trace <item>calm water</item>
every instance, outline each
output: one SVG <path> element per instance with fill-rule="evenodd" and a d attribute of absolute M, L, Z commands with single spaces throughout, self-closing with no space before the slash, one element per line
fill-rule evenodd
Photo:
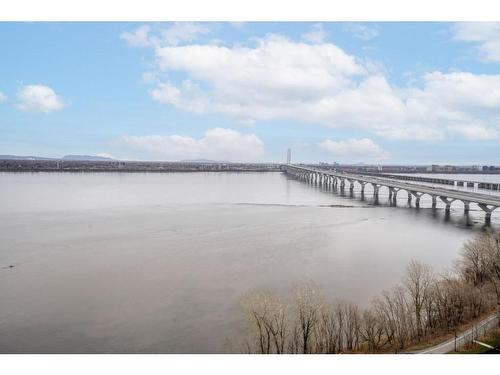
<path fill-rule="evenodd" d="M 239 301 L 243 294 L 255 288 L 264 288 L 284 294 L 296 283 L 312 280 L 323 288 L 327 297 L 349 300 L 365 306 L 381 290 L 397 283 L 408 261 L 413 258 L 429 263 L 438 271 L 451 267 L 464 241 L 483 228 L 483 213 L 474 209 L 468 217 L 463 216 L 461 204 L 452 205 L 452 215 L 446 217 L 441 209 L 433 211 L 423 196 L 420 210 L 406 207 L 406 194 L 399 193 L 398 207 L 390 207 L 383 188 L 379 205 L 371 205 L 369 189 L 363 202 L 356 190 L 354 197 L 344 196 L 293 180 L 278 173 L 81 174 L 0 174 L 0 352 L 168 352 L 221 352 L 226 350 L 227 339 L 235 339 L 242 324 Z M 492 226 L 500 222 L 496 212 Z"/>

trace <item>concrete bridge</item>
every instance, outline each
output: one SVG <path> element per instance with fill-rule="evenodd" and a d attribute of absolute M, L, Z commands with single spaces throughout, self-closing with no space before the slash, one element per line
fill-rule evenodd
<path fill-rule="evenodd" d="M 408 202 L 410 205 L 414 197 L 417 209 L 420 205 L 420 198 L 427 193 L 432 199 L 432 207 L 436 208 L 438 197 L 445 205 L 445 211 L 449 214 L 452 202 L 459 200 L 463 203 L 465 213 L 469 212 L 471 203 L 477 204 L 485 213 L 485 219 L 488 223 L 491 219 L 491 214 L 496 208 L 500 207 L 500 196 L 493 196 L 472 192 L 451 190 L 444 188 L 423 185 L 391 180 L 387 178 L 358 174 L 347 173 L 335 171 L 328 171 L 292 165 L 286 165 L 282 167 L 286 173 L 300 180 L 321 186 L 328 187 L 339 188 L 343 192 L 348 184 L 351 195 L 352 194 L 356 183 L 360 185 L 362 194 L 364 194 L 365 186 L 369 183 L 373 188 L 373 194 L 377 202 L 380 189 L 386 187 L 389 193 L 389 198 L 395 205 L 398 192 L 402 190 L 407 192 L 408 196 Z"/>
<path fill-rule="evenodd" d="M 474 188 L 500 191 L 500 183 L 493 182 L 475 181 L 459 179 L 441 178 L 432 177 L 416 176 L 409 175 L 403 174 L 395 175 L 397 174 L 375 173 L 372 172 L 364 174 L 369 175 L 409 181 L 424 182 L 447 185 L 455 186 L 470 187 Z"/>

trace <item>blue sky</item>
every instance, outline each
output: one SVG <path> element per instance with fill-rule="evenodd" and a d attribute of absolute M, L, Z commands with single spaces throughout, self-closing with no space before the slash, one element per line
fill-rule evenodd
<path fill-rule="evenodd" d="M 287 147 L 292 147 L 294 161 L 315 162 L 417 163 L 500 164 L 500 29 L 499 24 L 401 23 L 112 23 L 0 23 L 0 154 L 31 155 L 55 157 L 71 154 L 108 155 L 122 159 L 156 160 L 212 159 L 238 161 L 284 161 Z"/>

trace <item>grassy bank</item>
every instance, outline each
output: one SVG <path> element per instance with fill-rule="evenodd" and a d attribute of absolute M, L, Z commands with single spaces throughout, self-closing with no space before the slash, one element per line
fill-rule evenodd
<path fill-rule="evenodd" d="M 477 340 L 492 346 L 496 348 L 500 348 L 500 328 L 496 328 Z M 481 354 L 491 350 L 483 346 L 474 343 L 474 344 L 469 345 L 458 350 L 456 354 Z"/>

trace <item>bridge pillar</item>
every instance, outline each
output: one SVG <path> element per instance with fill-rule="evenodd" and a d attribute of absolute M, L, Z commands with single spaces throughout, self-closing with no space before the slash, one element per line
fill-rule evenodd
<path fill-rule="evenodd" d="M 349 185 L 350 194 L 353 194 L 354 186 L 354 180 L 349 179 L 348 182 L 349 180 L 350 187 Z"/>
<path fill-rule="evenodd" d="M 341 191 L 344 191 L 345 187 L 345 179 L 343 178 L 341 178 L 341 182 L 340 187 Z"/>
<path fill-rule="evenodd" d="M 470 210 L 470 202 L 468 201 L 462 200 L 462 201 L 464 204 L 464 213 L 466 213 L 467 214 Z"/>
<path fill-rule="evenodd" d="M 379 190 L 380 186 L 375 183 L 371 183 L 371 184 L 373 187 L 374 192 L 373 193 L 374 197 L 376 197 L 378 199 Z"/>
<path fill-rule="evenodd" d="M 408 191 L 408 204 L 411 204 L 412 199 L 412 195 L 411 192 Z"/>
<path fill-rule="evenodd" d="M 400 189 L 399 188 L 389 187 L 389 193 L 390 191 L 389 199 L 393 198 L 392 199 L 393 203 L 395 204 L 397 200 L 397 194 Z"/>
<path fill-rule="evenodd" d="M 437 204 L 437 196 L 435 195 L 430 196 L 432 197 L 432 208 L 436 208 Z"/>
<path fill-rule="evenodd" d="M 416 200 L 415 201 L 415 205 L 418 209 L 420 204 L 420 199 L 423 194 L 415 191 L 410 192 L 415 196 Z"/>
<path fill-rule="evenodd" d="M 358 181 L 360 183 L 361 187 L 361 194 L 364 194 L 366 182 Z"/>
<path fill-rule="evenodd" d="M 495 206 L 488 207 L 488 205 L 484 204 L 478 204 L 479 207 L 484 211 L 485 211 L 485 220 L 486 222 L 490 222 L 491 220 L 491 213 L 497 208 L 499 207 Z"/>
<path fill-rule="evenodd" d="M 440 196 L 440 199 L 444 202 L 446 206 L 445 205 L 445 210 L 446 212 L 450 212 L 451 204 L 455 199 L 450 198 L 446 197 Z"/>

